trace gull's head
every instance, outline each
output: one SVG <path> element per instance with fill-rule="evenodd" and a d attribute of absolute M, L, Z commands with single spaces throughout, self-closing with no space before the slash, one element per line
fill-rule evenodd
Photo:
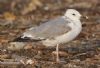
<path fill-rule="evenodd" d="M 64 17 L 66 17 L 70 18 L 70 19 L 75 21 L 80 20 L 81 16 L 82 16 L 77 10 L 73 9 L 68 9 L 65 14 Z"/>

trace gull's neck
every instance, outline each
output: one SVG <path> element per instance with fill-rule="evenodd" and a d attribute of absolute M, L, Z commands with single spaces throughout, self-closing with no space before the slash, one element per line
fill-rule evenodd
<path fill-rule="evenodd" d="M 66 20 L 71 19 L 66 16 L 62 16 L 62 18 Z"/>
<path fill-rule="evenodd" d="M 78 29 L 76 30 L 82 29 L 82 25 L 79 19 L 74 20 L 66 16 L 62 16 L 62 18 L 66 19 L 64 20 L 68 20 L 73 21 L 67 24 L 73 29 Z"/>

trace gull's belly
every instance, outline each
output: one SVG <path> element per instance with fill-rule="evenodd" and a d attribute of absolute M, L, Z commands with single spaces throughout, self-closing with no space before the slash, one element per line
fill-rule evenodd
<path fill-rule="evenodd" d="M 73 29 L 69 32 L 57 37 L 53 40 L 46 39 L 48 40 L 43 41 L 43 44 L 46 46 L 55 46 L 57 44 L 66 43 L 72 40 L 78 36 L 81 31 L 82 28 L 75 28 Z"/>
<path fill-rule="evenodd" d="M 73 30 L 72 30 L 69 32 L 63 35 L 56 38 L 56 40 L 60 43 L 66 43 L 72 40 L 78 36 L 81 31 L 81 29 L 77 28 Z"/>

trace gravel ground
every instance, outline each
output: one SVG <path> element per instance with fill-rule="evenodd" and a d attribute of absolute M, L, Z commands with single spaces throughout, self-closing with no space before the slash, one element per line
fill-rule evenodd
<path fill-rule="evenodd" d="M 56 0 L 8 0 L 0 0 L 0 68 L 100 68 L 100 1 L 98 0 Z M 79 11 L 82 15 L 87 16 L 90 18 L 87 20 L 83 19 L 81 20 L 83 23 L 83 29 L 79 36 L 74 40 L 66 44 L 61 44 L 63 45 L 59 47 L 60 51 L 59 50 L 60 59 L 65 62 L 60 63 L 56 63 L 55 58 L 56 53 L 55 51 L 55 47 L 46 48 L 45 46 L 41 45 L 41 43 L 37 43 L 35 44 L 31 42 L 25 42 L 19 43 L 17 42 L 13 44 L 11 44 L 11 41 L 17 37 L 19 37 L 21 33 L 23 33 L 26 29 L 31 27 L 34 26 L 39 25 L 42 23 L 51 19 L 53 19 L 60 16 L 64 14 L 64 12 L 69 8 L 73 8 Z M 19 46 L 21 46 L 21 48 L 17 47 L 16 49 L 17 44 Z"/>

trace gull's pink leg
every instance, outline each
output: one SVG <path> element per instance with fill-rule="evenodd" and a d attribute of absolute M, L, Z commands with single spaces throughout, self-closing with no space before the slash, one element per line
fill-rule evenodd
<path fill-rule="evenodd" d="M 56 54 L 57 52 L 56 58 L 56 62 L 60 62 L 59 55 L 59 44 L 57 44 L 56 49 Z"/>

